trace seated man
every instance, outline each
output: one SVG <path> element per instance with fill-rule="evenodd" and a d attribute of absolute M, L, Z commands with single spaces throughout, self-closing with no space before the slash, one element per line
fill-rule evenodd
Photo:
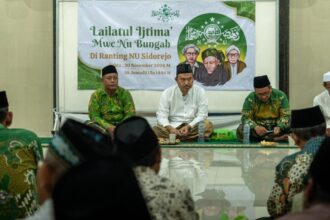
<path fill-rule="evenodd" d="M 204 67 L 197 69 L 197 70 L 194 75 L 196 81 L 203 83 L 204 86 L 211 86 L 222 85 L 226 83 L 229 79 L 228 73 L 226 73 L 223 64 L 224 59 L 224 55 L 222 51 L 219 51 L 215 48 L 208 48 L 202 52 L 202 56 Z"/>
<path fill-rule="evenodd" d="M 32 214 L 38 209 L 39 205 L 36 183 L 36 175 L 38 162 L 43 158 L 41 143 L 36 134 L 28 130 L 22 129 L 9 129 L 8 127 L 11 125 L 13 117 L 13 113 L 9 111 L 7 97 L 5 91 L 0 91 L 0 219 L 12 219 L 23 218 Z"/>
<path fill-rule="evenodd" d="M 98 89 L 91 95 L 88 108 L 89 112 L 89 116 L 91 120 L 88 124 L 98 128 L 102 131 L 112 134 L 114 129 L 117 124 L 130 117 L 135 115 L 135 108 L 133 100 L 129 91 L 119 86 L 118 85 L 118 74 L 116 68 L 112 65 L 108 65 L 102 69 L 102 76 L 103 88 Z"/>
<path fill-rule="evenodd" d="M 101 133 L 97 130 L 84 124 L 71 119 L 67 119 L 57 134 L 52 139 L 46 154 L 45 159 L 41 166 L 39 167 L 37 176 L 39 199 L 42 204 L 38 211 L 25 220 L 50 220 L 54 219 L 53 212 L 53 203 L 51 198 L 54 186 L 60 177 L 71 168 L 85 161 L 98 160 L 104 158 L 106 159 L 113 154 L 113 146 L 109 136 Z"/>
<path fill-rule="evenodd" d="M 167 219 L 187 219 L 191 220 L 198 219 L 198 215 L 195 208 L 191 193 L 187 187 L 176 183 L 164 177 L 157 175 L 160 169 L 161 159 L 161 150 L 156 136 L 147 121 L 143 118 L 135 116 L 128 119 L 116 127 L 114 134 L 114 139 L 117 149 L 117 153 L 131 162 L 137 179 L 146 202 L 152 219 L 156 220 Z"/>
<path fill-rule="evenodd" d="M 324 175 L 327 173 L 330 166 L 330 139 L 328 136 L 322 143 L 312 162 L 310 166 L 309 173 L 309 177 L 306 185 L 304 191 L 304 209 L 303 211 L 283 216 L 280 220 L 297 220 L 295 219 L 304 220 L 316 219 L 319 220 L 326 220 L 330 219 L 330 180 L 329 175 Z"/>
<path fill-rule="evenodd" d="M 325 89 L 325 90 L 314 98 L 313 103 L 314 106 L 319 105 L 322 111 L 326 121 L 327 127 L 326 133 L 328 137 L 329 135 L 330 137 L 330 72 L 326 72 L 328 73 L 324 73 L 323 78 L 323 85 Z"/>
<path fill-rule="evenodd" d="M 213 128 L 213 124 L 206 119 L 208 115 L 208 101 L 204 89 L 196 85 L 192 85 L 194 81 L 191 66 L 188 64 L 179 64 L 177 67 L 176 79 L 177 85 L 171 87 L 167 89 L 162 93 L 157 113 L 157 118 L 158 126 L 153 127 L 157 137 L 164 138 L 168 138 L 170 134 L 175 134 L 181 140 L 190 140 L 197 139 L 198 135 L 198 122 L 205 121 L 205 137 L 207 138 L 212 134 Z"/>
<path fill-rule="evenodd" d="M 285 93 L 277 89 L 272 88 L 269 80 L 266 74 L 262 76 L 258 76 L 254 78 L 254 85 L 255 91 L 250 93 L 245 99 L 243 106 L 242 112 L 241 123 L 237 129 L 237 136 L 240 141 L 243 137 L 242 132 L 244 123 L 248 123 L 250 127 L 250 140 L 255 141 L 260 141 L 264 139 L 268 140 L 272 140 L 284 134 L 288 133 L 290 129 L 289 126 L 290 114 L 289 103 L 287 97 Z M 266 134 L 271 133 L 270 136 Z"/>
<path fill-rule="evenodd" d="M 228 80 L 232 78 L 234 78 L 246 68 L 246 64 L 242 61 L 240 59 L 240 51 L 235 45 L 231 45 L 226 49 L 226 53 L 228 61 L 224 62 L 224 68 L 226 72 L 227 72 L 229 77 Z"/>
<path fill-rule="evenodd" d="M 273 217 L 277 217 L 290 212 L 292 204 L 293 197 L 297 194 L 303 191 L 303 181 L 307 176 L 307 172 L 314 156 L 317 152 L 325 136 L 325 132 L 326 128 L 325 121 L 319 106 L 297 110 L 292 111 L 291 125 L 292 131 L 291 137 L 294 139 L 295 143 L 301 150 L 298 152 L 285 157 L 276 167 L 275 174 L 275 182 L 267 202 L 268 213 Z"/>

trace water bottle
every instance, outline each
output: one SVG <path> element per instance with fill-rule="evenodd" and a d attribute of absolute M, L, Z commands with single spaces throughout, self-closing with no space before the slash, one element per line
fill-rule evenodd
<path fill-rule="evenodd" d="M 249 144 L 250 142 L 250 127 L 248 123 L 247 124 L 247 120 L 244 124 L 243 129 L 243 143 L 245 144 Z"/>
<path fill-rule="evenodd" d="M 204 120 L 203 120 L 199 122 L 198 127 L 198 142 L 204 142 L 205 127 Z"/>

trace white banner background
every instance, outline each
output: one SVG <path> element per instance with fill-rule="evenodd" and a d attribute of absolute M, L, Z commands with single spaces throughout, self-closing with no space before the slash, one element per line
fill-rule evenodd
<path fill-rule="evenodd" d="M 247 42 L 247 48 L 244 62 L 248 65 L 237 78 L 229 81 L 222 86 L 209 86 L 204 88 L 208 90 L 252 90 L 252 81 L 255 71 L 255 23 L 247 18 L 236 16 L 236 8 L 232 8 L 218 1 L 211 1 L 205 2 L 195 1 L 173 2 L 132 1 L 113 1 L 109 2 L 103 1 L 80 1 L 78 9 L 78 55 L 82 62 L 91 68 L 100 69 L 104 66 L 110 64 L 116 65 L 119 73 L 119 81 L 120 85 L 127 89 L 148 90 L 162 90 L 174 84 L 176 65 L 181 62 L 178 52 L 178 40 L 180 34 L 187 23 L 196 17 L 203 14 L 210 13 L 215 13 L 225 15 L 235 21 L 243 31 Z M 140 48 L 133 42 L 141 38 L 138 34 L 137 27 L 151 27 L 154 29 L 169 30 L 169 36 L 147 36 L 141 40 L 144 42 L 168 41 L 170 47 L 157 49 L 153 48 Z M 95 36 L 91 30 L 91 26 L 95 26 L 95 34 L 100 29 L 111 26 L 112 29 L 132 29 L 132 36 Z M 157 16 L 151 17 L 152 11 L 157 11 L 165 5 L 165 4 L 174 11 L 179 11 L 179 17 L 174 16 L 166 22 Z M 132 43 L 125 45 L 129 47 L 124 48 L 122 44 L 117 47 L 117 43 L 112 47 L 103 47 L 95 46 L 94 39 L 106 42 L 116 42 L 119 40 Z M 143 59 L 143 55 L 163 55 L 168 59 Z M 116 55 L 110 59 L 99 56 L 101 53 Z M 129 54 L 138 53 L 140 59 L 135 59 L 129 58 Z M 126 55 L 127 59 L 118 56 L 121 55 Z M 135 67 L 141 65 L 143 67 Z"/>

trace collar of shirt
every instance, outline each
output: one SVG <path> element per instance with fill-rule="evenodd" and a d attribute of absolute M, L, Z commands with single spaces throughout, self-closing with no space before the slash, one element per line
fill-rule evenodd
<path fill-rule="evenodd" d="M 303 151 L 308 152 L 316 152 L 317 150 L 320 146 L 325 137 L 323 136 L 316 136 L 318 137 L 314 137 L 308 140 L 305 144 Z"/>
<path fill-rule="evenodd" d="M 194 85 L 191 87 L 188 92 L 186 96 L 183 96 L 183 94 L 179 86 L 177 84 L 176 88 L 177 86 L 177 90 L 180 95 L 180 98 L 181 96 L 183 100 L 185 100 L 192 95 L 193 86 L 194 86 Z"/>
<path fill-rule="evenodd" d="M 196 61 L 193 66 L 194 67 L 199 68 L 199 65 L 197 61 Z M 188 60 L 187 62 L 186 60 L 185 64 L 189 64 Z"/>
<path fill-rule="evenodd" d="M 109 96 L 109 95 L 106 91 L 104 87 L 103 87 L 102 91 L 102 95 L 105 96 Z M 118 86 L 114 94 L 114 96 L 118 96 L 119 90 L 119 86 Z"/>

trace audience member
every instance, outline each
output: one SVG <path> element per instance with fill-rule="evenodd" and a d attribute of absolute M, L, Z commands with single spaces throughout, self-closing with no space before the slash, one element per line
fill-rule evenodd
<path fill-rule="evenodd" d="M 320 146 L 324 138 L 326 128 L 325 121 L 319 106 L 309 108 L 296 110 L 292 110 L 291 124 L 292 132 L 291 136 L 294 140 L 296 145 L 301 149 L 300 151 L 291 155 L 287 156 L 276 166 L 275 175 L 275 182 L 267 202 L 268 212 L 273 217 L 277 217 L 288 213 L 291 209 L 293 197 L 298 193 L 303 191 L 303 180 L 306 178 L 308 169 L 313 158 Z"/>
<path fill-rule="evenodd" d="M 0 172 L 0 219 L 10 219 L 23 218 L 32 214 L 38 209 L 39 205 L 36 184 L 37 163 L 42 159 L 42 150 L 41 143 L 36 134 L 31 131 L 24 129 L 9 129 L 13 119 L 13 113 L 9 110 L 9 106 L 6 93 L 5 91 L 0 91 Z"/>
<path fill-rule="evenodd" d="M 198 215 L 195 209 L 194 203 L 189 189 L 182 185 L 177 184 L 166 178 L 158 175 L 161 161 L 161 150 L 156 136 L 149 124 L 144 118 L 138 117 L 131 117 L 116 127 L 114 134 L 114 138 L 116 145 L 117 153 L 125 158 L 132 163 L 134 170 L 136 176 L 152 219 L 171 219 L 175 220 L 184 219 L 189 220 L 198 219 Z"/>
<path fill-rule="evenodd" d="M 329 161 L 330 153 L 330 139 L 328 136 L 322 143 L 312 162 L 310 166 L 309 173 L 309 177 L 307 183 L 304 190 L 304 211 L 287 215 L 279 219 L 282 220 L 312 220 L 316 219 L 321 220 L 330 220 L 330 178 L 327 174 L 330 166 L 330 159 Z"/>
<path fill-rule="evenodd" d="M 208 100 L 203 88 L 193 84 L 194 80 L 190 64 L 179 64 L 177 67 L 176 79 L 177 85 L 171 87 L 162 92 L 157 113 L 157 118 L 158 126 L 154 126 L 154 131 L 159 138 L 168 138 L 170 134 L 175 134 L 181 140 L 192 140 L 198 138 L 198 123 L 204 121 L 205 125 L 205 137 L 207 138 L 212 134 L 213 128 L 212 123 L 207 120 L 208 112 Z"/>
<path fill-rule="evenodd" d="M 107 132 L 112 135 L 116 125 L 128 118 L 135 115 L 135 108 L 133 100 L 131 95 L 129 91 L 119 86 L 118 85 L 118 73 L 115 66 L 109 65 L 102 69 L 102 77 L 103 87 L 98 89 L 91 95 L 88 108 L 90 120 L 92 120 L 88 122 L 89 125 L 97 128 L 104 132 Z"/>
<path fill-rule="evenodd" d="M 34 215 L 29 217 L 27 220 L 50 220 L 54 219 L 53 210 L 53 203 L 51 198 L 54 186 L 61 175 L 74 166 L 84 161 L 95 160 L 103 158 L 108 158 L 113 152 L 112 143 L 109 136 L 103 134 L 93 128 L 68 118 L 63 125 L 60 130 L 52 139 L 43 164 L 39 168 L 37 178 L 39 198 L 42 205 L 38 211 Z"/>
<path fill-rule="evenodd" d="M 237 138 L 242 139 L 242 132 L 244 123 L 248 123 L 250 127 L 250 139 L 253 141 L 260 141 L 264 139 L 271 140 L 284 134 L 287 134 L 290 130 L 289 126 L 290 114 L 289 103 L 287 97 L 285 93 L 277 89 L 272 88 L 269 80 L 267 74 L 262 76 L 258 76 L 254 78 L 254 85 L 255 91 L 250 93 L 245 99 L 243 106 L 242 111 L 241 123 L 237 129 Z"/>
<path fill-rule="evenodd" d="M 314 106 L 319 105 L 322 111 L 326 121 L 327 127 L 326 132 L 327 136 L 330 136 L 330 72 L 326 72 L 328 73 L 324 73 L 323 78 L 323 85 L 325 89 L 325 90 L 314 98 L 313 103 Z"/>
<path fill-rule="evenodd" d="M 79 220 L 102 219 L 133 219 L 146 220 L 151 219 L 143 197 L 132 168 L 127 165 L 120 159 L 116 157 L 112 157 L 107 160 L 91 161 L 85 162 L 73 168 L 63 175 L 56 184 L 54 190 L 53 195 L 55 218 L 57 220 Z"/>
<path fill-rule="evenodd" d="M 195 74 L 196 70 L 203 67 L 203 63 L 202 63 L 198 61 L 197 60 L 200 50 L 196 45 L 192 44 L 187 44 L 182 50 L 182 54 L 185 56 L 186 60 L 180 64 L 190 64 L 192 69 L 193 74 L 195 77 Z"/>

